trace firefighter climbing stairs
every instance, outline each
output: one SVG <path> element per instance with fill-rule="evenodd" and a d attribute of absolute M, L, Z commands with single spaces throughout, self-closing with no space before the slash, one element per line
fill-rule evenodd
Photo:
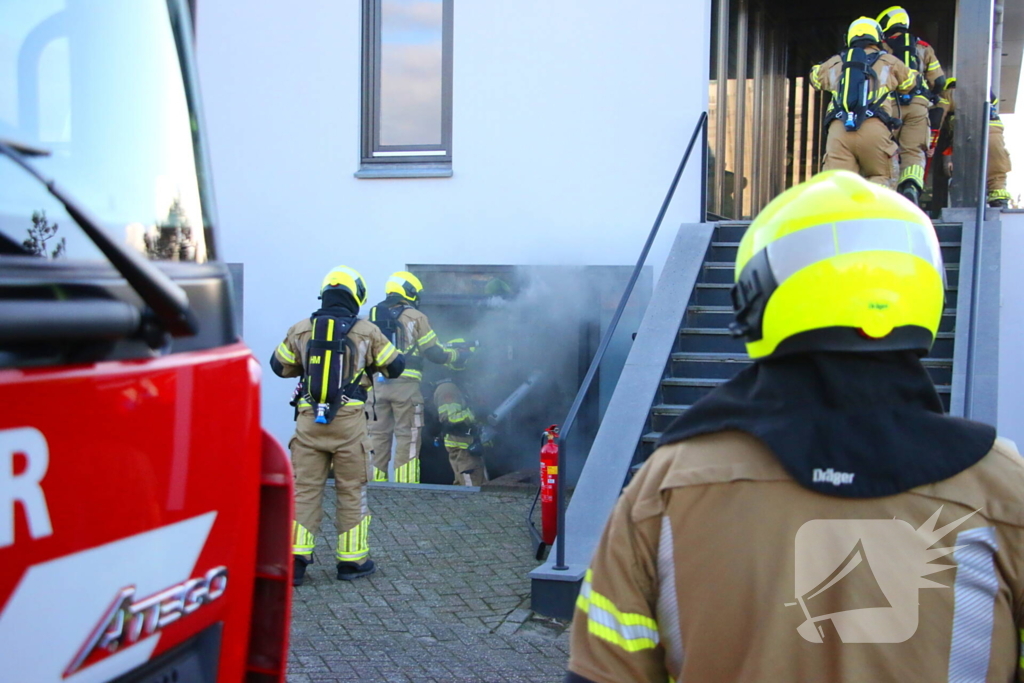
<path fill-rule="evenodd" d="M 734 317 L 730 295 L 738 245 L 750 222 L 724 222 L 716 225 L 674 345 L 634 457 L 634 467 L 646 460 L 665 429 L 692 404 L 750 364 L 742 340 L 733 338 L 727 329 Z M 949 411 L 953 366 L 954 325 L 956 312 L 962 226 L 957 223 L 935 223 L 946 269 L 947 285 L 946 303 L 936 343 L 924 363 L 936 385 L 944 405 Z"/>

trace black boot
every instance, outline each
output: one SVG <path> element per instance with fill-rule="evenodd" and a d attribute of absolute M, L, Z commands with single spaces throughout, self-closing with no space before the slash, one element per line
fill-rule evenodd
<path fill-rule="evenodd" d="M 364 563 L 360 564 L 352 562 L 337 562 L 337 578 L 340 580 L 352 580 L 370 575 L 374 573 L 376 569 L 374 561 L 367 559 Z"/>
<path fill-rule="evenodd" d="M 293 555 L 293 577 L 292 586 L 300 586 L 304 583 L 304 578 L 307 565 L 311 563 L 311 560 L 299 555 Z"/>
<path fill-rule="evenodd" d="M 912 202 L 915 206 L 919 205 L 920 194 L 920 190 L 914 182 L 908 180 L 900 184 L 897 191 L 902 195 Z"/>
<path fill-rule="evenodd" d="M 988 206 L 992 208 L 1008 208 L 1008 203 L 1006 199 L 999 198 L 988 201 Z"/>

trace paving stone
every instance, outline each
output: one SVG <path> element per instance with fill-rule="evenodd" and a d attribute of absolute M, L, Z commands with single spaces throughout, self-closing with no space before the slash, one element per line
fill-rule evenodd
<path fill-rule="evenodd" d="M 373 518 L 370 531 L 371 557 L 379 564 L 377 573 L 365 579 L 342 583 L 335 579 L 333 549 L 333 491 L 325 495 L 325 523 L 304 585 L 294 591 L 289 682 L 296 683 L 322 683 L 347 680 L 413 682 L 561 683 L 568 654 L 568 632 L 560 624 L 532 619 L 529 604 L 530 583 L 527 574 L 536 565 L 522 519 L 532 500 L 532 491 L 500 491 L 463 494 L 393 488 L 371 488 L 369 496 Z"/>

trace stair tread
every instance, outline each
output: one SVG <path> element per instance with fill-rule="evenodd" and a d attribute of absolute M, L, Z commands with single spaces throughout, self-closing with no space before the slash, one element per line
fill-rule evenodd
<path fill-rule="evenodd" d="M 652 412 L 667 414 L 680 414 L 692 406 L 689 404 L 656 404 L 652 406 Z"/>
<path fill-rule="evenodd" d="M 661 382 L 663 385 L 676 386 L 701 387 L 717 387 L 731 380 L 724 378 L 716 378 L 664 377 Z M 945 384 L 936 384 L 935 386 L 937 393 L 951 393 L 951 385 Z"/>

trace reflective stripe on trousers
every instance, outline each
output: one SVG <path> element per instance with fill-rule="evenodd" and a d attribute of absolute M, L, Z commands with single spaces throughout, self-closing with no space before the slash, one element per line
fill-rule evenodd
<path fill-rule="evenodd" d="M 366 515 L 359 524 L 346 532 L 339 535 L 336 556 L 339 561 L 350 562 L 361 562 L 369 555 L 368 530 L 371 519 L 371 515 Z"/>
<path fill-rule="evenodd" d="M 315 538 L 313 534 L 297 521 L 293 521 L 293 535 L 292 540 L 293 554 L 307 556 L 312 554 L 315 544 Z"/>

